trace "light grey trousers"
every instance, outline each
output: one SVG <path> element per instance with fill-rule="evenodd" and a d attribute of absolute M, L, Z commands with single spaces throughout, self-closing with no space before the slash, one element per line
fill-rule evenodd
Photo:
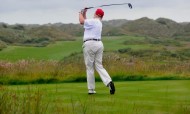
<path fill-rule="evenodd" d="M 83 44 L 83 50 L 85 63 L 86 67 L 87 79 L 87 83 L 88 89 L 94 89 L 95 91 L 95 82 L 94 69 L 96 69 L 96 70 L 100 76 L 101 79 L 106 86 L 108 85 L 110 81 L 112 81 L 109 75 L 105 69 L 104 68 L 102 64 L 102 58 L 104 47 L 102 42 L 100 41 L 88 41 Z"/>

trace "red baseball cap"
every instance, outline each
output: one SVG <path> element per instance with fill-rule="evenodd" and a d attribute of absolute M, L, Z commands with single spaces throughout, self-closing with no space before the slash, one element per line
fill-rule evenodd
<path fill-rule="evenodd" d="M 97 15 L 102 18 L 103 18 L 104 14 L 104 11 L 101 9 L 97 9 L 95 13 Z"/>

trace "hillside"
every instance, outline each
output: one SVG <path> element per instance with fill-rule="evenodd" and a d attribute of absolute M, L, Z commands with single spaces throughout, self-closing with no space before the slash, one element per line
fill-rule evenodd
<path fill-rule="evenodd" d="M 0 44 L 5 44 L 3 43 L 10 45 L 21 45 L 38 46 L 45 46 L 50 43 L 55 41 L 62 40 L 74 40 L 72 36 L 73 35 L 71 35 L 63 30 L 59 28 L 54 26 L 40 25 L 22 25 L 18 24 L 14 25 L 9 25 L 4 23 L 0 23 Z M 2 47 L 1 45 L 0 47 Z"/>
<path fill-rule="evenodd" d="M 116 20 L 104 21 L 103 24 L 104 24 L 103 35 L 134 35 L 147 36 L 157 38 L 166 38 L 164 37 L 171 38 L 177 38 L 188 39 L 190 36 L 190 22 L 178 23 L 172 20 L 165 18 L 159 18 L 155 20 L 147 18 L 148 17 L 144 17 L 136 20 Z"/>
<path fill-rule="evenodd" d="M 138 34 L 145 35 L 153 37 L 172 37 L 176 35 L 177 34 L 184 33 L 184 27 L 178 23 L 168 19 L 160 18 L 156 20 L 154 20 L 147 18 L 140 18 L 142 19 L 135 20 L 127 23 L 121 26 L 124 30 L 130 32 L 130 33 L 134 33 Z"/>
<path fill-rule="evenodd" d="M 10 25 L 5 23 L 0 23 L 0 49 L 5 48 L 7 44 L 8 45 L 19 45 L 40 46 L 45 46 L 52 42 L 60 40 L 75 40 L 75 37 L 82 36 L 83 34 L 83 28 L 81 25 L 77 24 L 66 24 L 60 23 L 50 24 L 40 25 L 34 24 L 26 25 L 18 24 L 14 25 Z M 164 18 L 159 18 L 155 20 L 147 18 L 148 17 L 144 17 L 136 20 L 127 20 L 123 19 L 115 20 L 103 21 L 103 36 L 108 36 L 129 35 L 134 35 L 147 36 L 155 38 L 174 38 L 184 40 L 189 40 L 190 34 L 190 23 L 186 22 L 182 23 L 178 23 L 172 20 Z"/>

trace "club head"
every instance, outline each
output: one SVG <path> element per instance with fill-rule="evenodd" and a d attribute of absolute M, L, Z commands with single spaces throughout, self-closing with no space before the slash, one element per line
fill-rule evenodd
<path fill-rule="evenodd" d="M 95 7 L 93 7 L 87 7 L 84 9 L 91 9 Z"/>
<path fill-rule="evenodd" d="M 132 9 L 132 4 L 130 3 L 128 3 L 129 8 Z"/>

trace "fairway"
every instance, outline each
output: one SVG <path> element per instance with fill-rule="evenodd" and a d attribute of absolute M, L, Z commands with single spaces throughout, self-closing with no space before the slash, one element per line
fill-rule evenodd
<path fill-rule="evenodd" d="M 40 60 L 62 60 L 63 58 L 68 56 L 72 54 L 73 53 L 78 53 L 82 52 L 82 46 L 83 44 L 82 37 L 78 37 L 80 38 L 76 38 L 76 41 L 59 41 L 51 44 L 46 47 L 36 47 L 18 46 L 9 46 L 0 52 L 0 60 L 16 61 L 19 60 L 27 59 L 27 60 L 31 59 Z M 114 37 L 110 36 L 111 37 L 103 37 L 103 41 L 105 49 L 105 51 L 115 51 L 119 49 L 125 48 L 140 49 L 147 48 L 151 48 L 149 47 L 151 46 L 142 44 L 143 45 L 129 45 L 127 46 L 123 44 L 123 42 L 129 40 L 134 39 L 138 39 L 140 40 L 145 38 L 143 37 L 125 36 L 118 36 Z"/>
<path fill-rule="evenodd" d="M 15 60 L 29 59 L 46 60 L 58 60 L 62 59 L 66 56 L 69 56 L 71 53 L 80 52 L 82 48 L 81 42 L 77 41 L 61 41 L 53 44 L 51 44 L 46 47 L 34 47 L 16 46 L 10 46 L 4 50 L 0 52 L 0 59 L 2 60 L 17 61 Z"/>
<path fill-rule="evenodd" d="M 51 114 L 51 113 L 58 114 L 71 114 L 69 113 L 78 114 L 125 114 L 190 114 L 190 81 L 186 80 L 187 81 L 139 81 L 119 82 L 115 82 L 116 88 L 116 95 L 110 95 L 108 88 L 104 87 L 103 83 L 99 82 L 96 83 L 96 88 L 97 94 L 93 95 L 88 95 L 87 92 L 86 83 L 67 83 L 59 84 L 37 85 L 28 85 L 6 86 L 2 86 L 0 90 L 1 101 L 6 100 L 5 94 L 7 96 L 7 101 L 1 104 L 0 110 L 4 106 L 8 105 L 8 103 L 12 103 L 12 107 L 10 110 L 8 107 L 8 111 L 12 112 L 21 110 L 21 113 L 24 109 L 26 112 L 35 113 L 35 112 Z M 24 106 L 24 108 L 21 107 Z"/>

